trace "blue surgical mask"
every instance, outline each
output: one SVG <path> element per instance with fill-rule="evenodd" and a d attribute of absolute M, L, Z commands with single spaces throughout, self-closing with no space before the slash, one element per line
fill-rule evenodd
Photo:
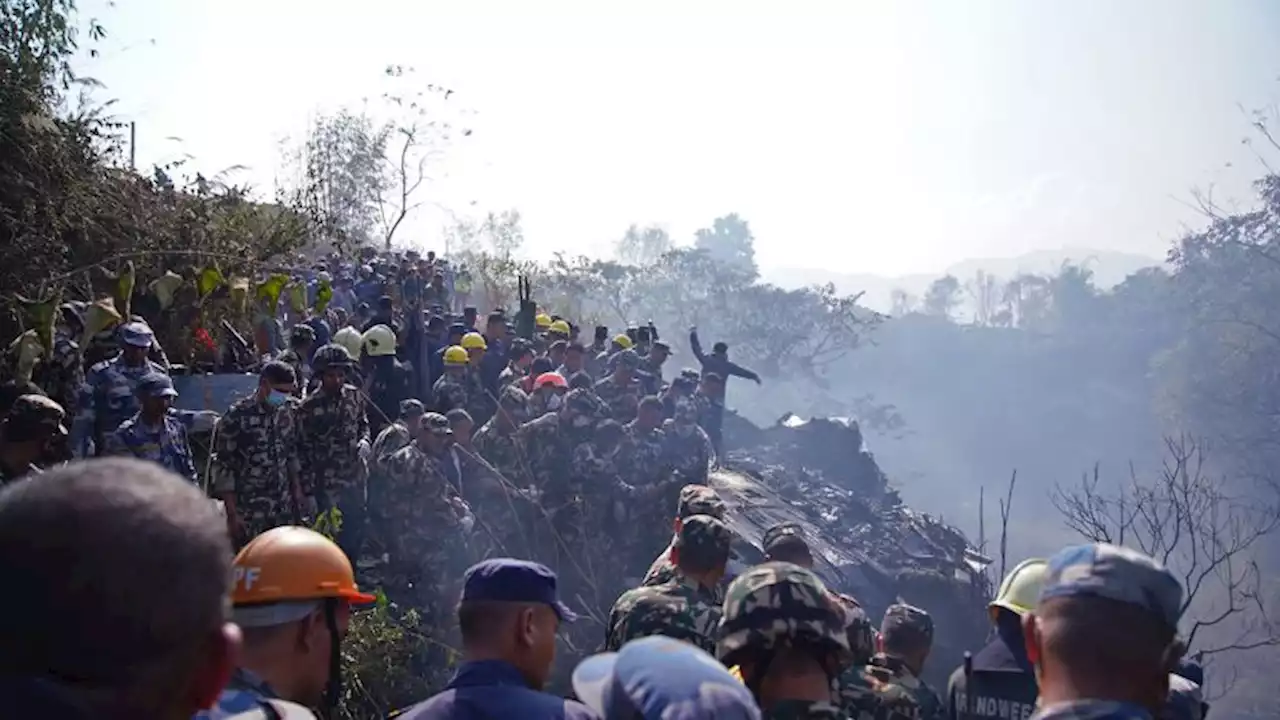
<path fill-rule="evenodd" d="M 288 398 L 288 394 L 275 390 L 271 390 L 266 398 L 266 403 L 273 407 L 279 407 L 285 404 Z"/>

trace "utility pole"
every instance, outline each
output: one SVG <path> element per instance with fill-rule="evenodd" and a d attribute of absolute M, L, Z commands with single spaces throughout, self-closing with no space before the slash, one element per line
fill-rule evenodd
<path fill-rule="evenodd" d="M 129 125 L 130 139 L 130 151 L 129 149 L 130 166 L 131 170 L 136 170 L 136 122 L 130 121 Z"/>

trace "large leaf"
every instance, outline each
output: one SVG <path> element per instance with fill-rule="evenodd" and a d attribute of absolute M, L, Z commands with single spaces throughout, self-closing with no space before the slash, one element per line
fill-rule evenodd
<path fill-rule="evenodd" d="M 273 315 L 278 307 L 280 297 L 289 280 L 289 276 L 284 274 L 275 274 L 257 284 L 255 291 L 255 299 L 260 309 Z"/>
<path fill-rule="evenodd" d="M 117 275 L 112 291 L 112 295 L 115 301 L 116 308 L 122 316 L 126 318 L 130 316 L 132 294 L 136 284 L 136 270 L 132 261 L 127 261 L 124 267 Z"/>
<path fill-rule="evenodd" d="M 248 312 L 247 302 L 250 283 L 249 279 L 244 277 L 234 277 L 228 283 L 231 304 L 233 309 L 239 314 L 244 314 Z"/>
<path fill-rule="evenodd" d="M 185 280 L 179 275 L 171 271 L 166 271 L 163 275 L 149 284 L 149 289 L 156 297 L 162 310 L 168 310 L 173 304 L 175 294 Z"/>
<path fill-rule="evenodd" d="M 333 296 L 332 283 L 328 280 L 321 280 L 318 287 L 314 311 L 317 315 L 322 315 L 325 311 L 332 300 Z"/>
<path fill-rule="evenodd" d="M 122 322 L 123 318 L 117 310 L 113 299 L 109 297 L 103 297 L 91 304 L 84 313 L 84 334 L 81 339 L 81 347 L 88 347 L 93 336 L 104 330 Z"/>
<path fill-rule="evenodd" d="M 26 331 L 17 337 L 8 347 L 9 354 L 17 359 L 16 375 L 19 380 L 28 382 L 31 380 L 35 365 L 43 353 L 41 340 L 34 328 Z M 51 356 L 51 353 L 45 357 Z"/>
<path fill-rule="evenodd" d="M 50 296 L 42 300 L 31 300 L 20 296 L 16 298 L 22 310 L 26 327 L 35 332 L 42 348 L 51 356 L 53 349 L 53 338 L 61 297 L 60 288 Z"/>
<path fill-rule="evenodd" d="M 198 293 L 201 300 L 205 299 L 209 295 L 223 285 L 226 281 L 220 269 L 215 266 L 199 269 L 196 274 L 196 281 Z"/>
<path fill-rule="evenodd" d="M 291 309 L 296 313 L 300 315 L 305 314 L 307 310 L 307 287 L 304 281 L 300 280 L 292 283 L 289 287 L 289 298 Z"/>

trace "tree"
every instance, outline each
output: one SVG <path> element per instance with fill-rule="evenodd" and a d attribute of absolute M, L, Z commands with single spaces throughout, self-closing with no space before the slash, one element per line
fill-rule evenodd
<path fill-rule="evenodd" d="M 965 289 L 973 300 L 974 314 L 974 323 L 981 326 L 990 326 L 995 324 L 1000 307 L 1000 285 L 998 279 L 991 274 L 979 269 L 971 279 L 965 283 Z"/>
<path fill-rule="evenodd" d="M 643 267 L 654 264 L 664 255 L 674 249 L 674 244 L 665 229 L 655 226 L 641 228 L 633 224 L 620 239 L 615 242 L 615 256 L 623 264 Z"/>
<path fill-rule="evenodd" d="M 384 72 L 390 88 L 382 94 L 376 104 L 356 112 L 346 108 L 316 118 L 301 146 L 285 148 L 284 159 L 295 176 L 284 194 L 309 206 L 320 217 L 325 217 L 330 243 L 357 245 L 376 243 L 390 249 L 406 218 L 429 201 L 422 195 L 433 178 L 431 174 L 457 138 L 470 136 L 470 129 L 457 127 L 449 99 L 454 91 L 434 84 L 420 85 L 411 68 L 392 64 Z"/>
<path fill-rule="evenodd" d="M 1146 480 L 1132 473 L 1128 483 L 1112 492 L 1102 487 L 1097 468 L 1074 488 L 1056 487 L 1051 497 L 1067 526 L 1087 540 L 1132 546 L 1161 562 L 1178 577 L 1183 587 L 1183 636 L 1194 658 L 1202 662 L 1220 655 L 1280 645 L 1280 627 L 1271 623 L 1269 603 L 1257 559 L 1264 541 L 1280 527 L 1280 506 L 1273 500 L 1231 495 L 1221 479 L 1207 475 L 1204 445 L 1187 436 L 1165 438 L 1166 458 L 1157 476 Z"/>
<path fill-rule="evenodd" d="M 901 317 L 914 312 L 918 304 L 918 298 L 901 288 L 894 288 L 891 292 L 891 306 L 890 315 L 894 317 Z"/>
<path fill-rule="evenodd" d="M 942 318 L 950 318 L 952 313 L 960 303 L 960 295 L 961 289 L 959 281 L 953 276 L 949 274 L 933 281 L 928 288 L 923 299 L 923 312 L 927 315 Z"/>
<path fill-rule="evenodd" d="M 1048 286 L 1055 318 L 1060 325 L 1076 325 L 1093 321 L 1097 298 L 1097 291 L 1093 284 L 1093 271 L 1085 265 L 1064 261 L 1059 269 L 1058 274 L 1048 279 Z"/>
<path fill-rule="evenodd" d="M 1023 273 L 1006 282 L 1002 292 L 1002 306 L 1000 314 L 1006 325 L 1023 329 L 1038 329 L 1044 327 L 1051 303 L 1049 280 L 1039 275 Z"/>
<path fill-rule="evenodd" d="M 701 228 L 695 234 L 695 248 L 706 251 L 712 260 L 730 266 L 735 271 L 743 274 L 753 282 L 759 277 L 754 250 L 754 239 L 747 222 L 734 213 L 715 219 L 711 228 Z"/>

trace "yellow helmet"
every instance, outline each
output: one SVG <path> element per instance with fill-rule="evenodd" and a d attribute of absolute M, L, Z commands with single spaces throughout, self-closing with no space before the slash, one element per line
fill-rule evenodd
<path fill-rule="evenodd" d="M 549 327 L 549 331 L 567 336 L 570 334 L 571 330 L 569 323 L 564 320 L 558 320 L 551 323 Z"/>
<path fill-rule="evenodd" d="M 1002 581 L 995 599 L 989 605 L 989 614 L 993 622 L 999 609 L 1003 608 L 1021 616 L 1035 610 L 1038 604 L 1039 595 L 1044 583 L 1047 566 L 1047 560 L 1034 558 L 1022 561 L 1009 572 Z"/>
<path fill-rule="evenodd" d="M 615 343 L 625 350 L 633 348 L 633 341 L 625 334 L 619 334 L 613 338 L 613 343 Z"/>
<path fill-rule="evenodd" d="M 539 313 L 534 320 L 538 329 L 546 329 L 551 326 L 552 322 L 550 315 L 543 313 Z"/>
<path fill-rule="evenodd" d="M 390 327 L 382 324 L 373 326 L 362 335 L 362 346 L 366 354 L 372 357 L 396 355 L 396 335 Z"/>
<path fill-rule="evenodd" d="M 346 349 L 353 358 L 359 358 L 363 343 L 363 339 L 361 333 L 353 327 L 348 326 L 342 328 L 335 332 L 332 339 L 333 343 L 340 345 Z"/>
<path fill-rule="evenodd" d="M 466 366 L 469 362 L 469 357 L 466 350 L 463 347 L 454 345 L 447 348 L 444 352 L 443 359 L 446 366 Z"/>
<path fill-rule="evenodd" d="M 463 335 L 461 339 L 461 347 L 468 350 L 475 349 L 487 349 L 487 343 L 482 335 L 477 332 L 470 332 Z"/>

